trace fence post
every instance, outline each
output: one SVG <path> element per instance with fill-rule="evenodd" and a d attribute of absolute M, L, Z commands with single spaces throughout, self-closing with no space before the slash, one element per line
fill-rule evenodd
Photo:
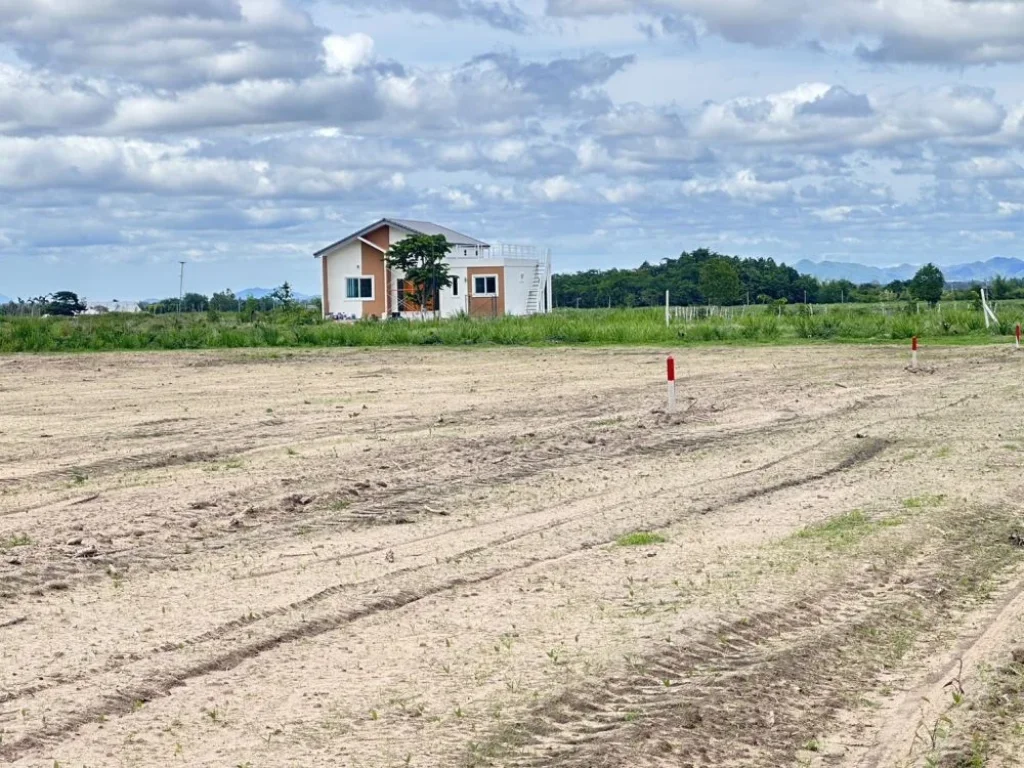
<path fill-rule="evenodd" d="M 670 327 L 670 291 L 666 289 L 665 296 L 665 321 L 666 327 Z"/>

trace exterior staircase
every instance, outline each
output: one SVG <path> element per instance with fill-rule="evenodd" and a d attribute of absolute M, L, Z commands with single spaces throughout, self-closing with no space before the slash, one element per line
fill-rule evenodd
<path fill-rule="evenodd" d="M 542 296 L 544 285 L 544 263 L 538 262 L 535 268 L 531 286 L 528 294 L 526 308 L 527 314 L 535 314 L 542 311 Z"/>

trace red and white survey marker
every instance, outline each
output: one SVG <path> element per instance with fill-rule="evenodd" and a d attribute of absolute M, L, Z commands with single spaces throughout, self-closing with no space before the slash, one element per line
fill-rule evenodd
<path fill-rule="evenodd" d="M 670 355 L 667 359 L 668 404 L 668 413 L 674 412 L 676 404 L 675 379 L 675 364 L 674 357 Z"/>

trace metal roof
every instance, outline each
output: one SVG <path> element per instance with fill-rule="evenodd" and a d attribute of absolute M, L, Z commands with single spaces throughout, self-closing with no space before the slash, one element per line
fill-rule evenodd
<path fill-rule="evenodd" d="M 387 218 L 383 218 L 337 241 L 314 253 L 314 257 L 318 257 L 331 250 L 350 241 L 360 237 L 384 225 L 393 225 L 412 233 L 424 235 L 444 235 L 448 242 L 457 246 L 482 247 L 490 247 L 487 243 L 468 236 L 453 230 L 430 222 L 414 220 Z"/>
<path fill-rule="evenodd" d="M 456 245 L 465 246 L 488 247 L 487 243 L 450 229 L 430 222 L 413 220 L 397 219 L 386 219 L 400 227 L 418 234 L 431 235 L 444 235 L 447 241 Z"/>

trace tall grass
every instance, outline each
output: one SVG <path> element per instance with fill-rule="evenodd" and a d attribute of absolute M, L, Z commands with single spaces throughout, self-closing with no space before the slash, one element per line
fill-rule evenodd
<path fill-rule="evenodd" d="M 735 309 L 731 314 L 689 322 L 676 320 L 667 328 L 662 309 L 560 310 L 547 315 L 485 319 L 458 318 L 441 321 L 363 321 L 350 324 L 324 322 L 306 315 L 283 312 L 244 317 L 237 314 L 183 315 L 114 314 L 69 318 L 0 317 L 0 353 L 125 350 L 161 350 L 254 347 L 300 347 L 414 345 L 644 345 L 674 345 L 703 342 L 770 343 L 791 340 L 901 341 L 915 335 L 923 339 L 952 340 L 958 337 L 979 342 L 1012 335 L 1015 324 L 1024 320 L 1024 303 L 1005 302 L 999 307 L 1000 327 L 985 330 L 982 313 L 965 306 L 913 312 L 858 305 L 815 307 L 813 314 L 805 307 Z"/>

